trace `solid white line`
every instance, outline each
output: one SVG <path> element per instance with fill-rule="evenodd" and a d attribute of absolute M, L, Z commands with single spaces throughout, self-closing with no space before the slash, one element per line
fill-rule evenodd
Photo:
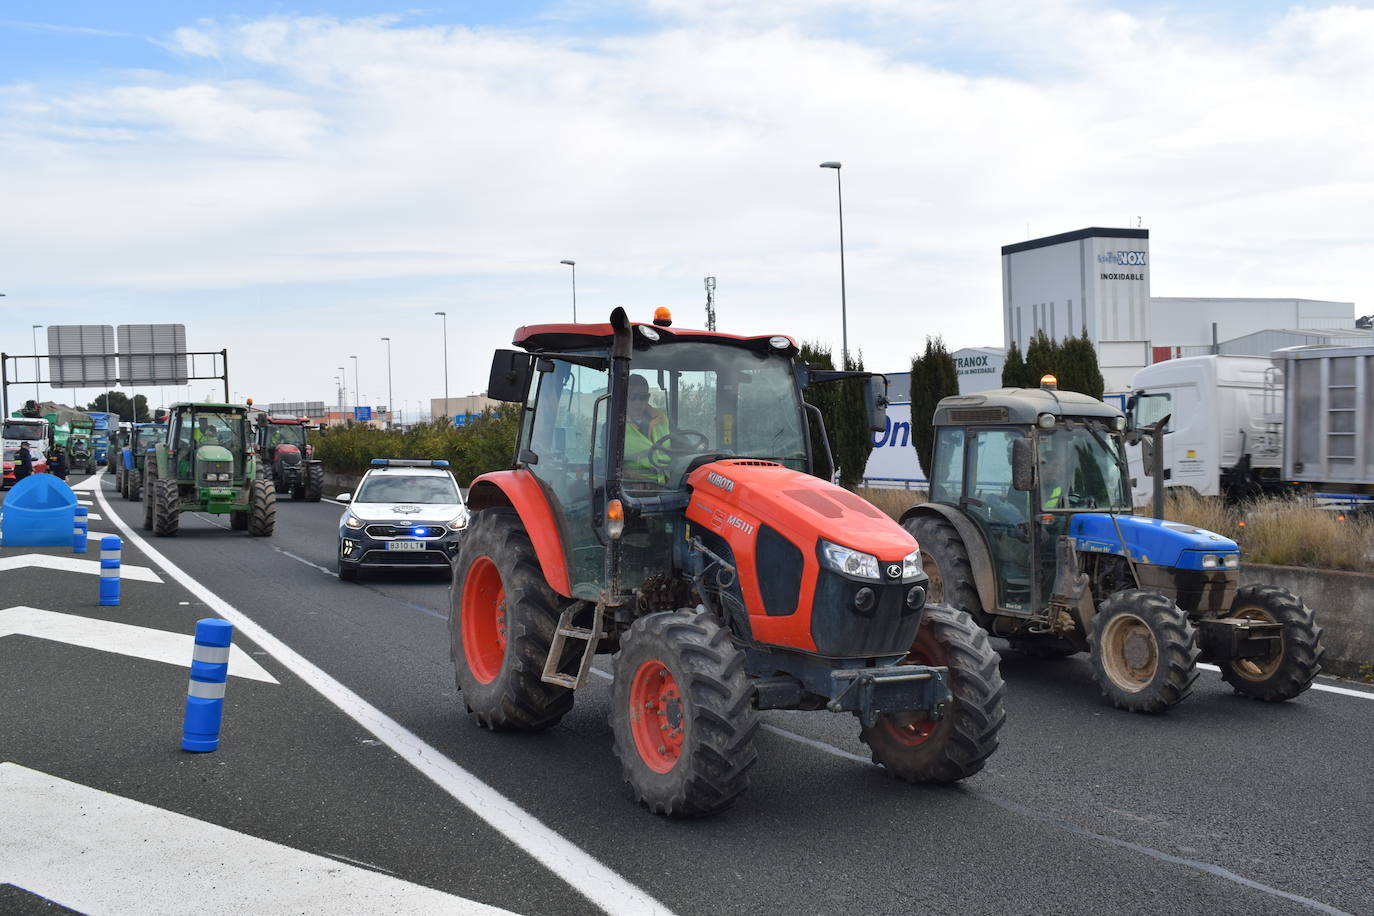
<path fill-rule="evenodd" d="M 451 796 L 607 913 L 626 916 L 651 913 L 670 914 L 670 910 L 651 896 L 543 824 L 533 816 L 333 678 L 176 566 L 129 527 L 116 513 L 110 515 L 132 543 L 162 569 L 250 639 L 380 740 Z M 104 503 L 103 490 L 97 489 L 98 498 Z"/>
<path fill-rule="evenodd" d="M 511 916 L 510 912 L 350 864 L 293 848 L 7 762 L 0 764 L 0 884 L 12 884 L 74 911 L 93 913 L 179 914 L 189 912 L 236 914 L 291 914 L 322 911 L 470 916 Z"/>
<path fill-rule="evenodd" d="M 1367 692 L 1346 688 L 1326 685 L 1318 683 L 1313 683 L 1310 689 L 1320 691 L 1361 698 L 1370 700 L 1374 700 L 1374 692 Z M 1197 668 L 1219 673 L 1220 667 L 1207 663 L 1198 663 Z"/>

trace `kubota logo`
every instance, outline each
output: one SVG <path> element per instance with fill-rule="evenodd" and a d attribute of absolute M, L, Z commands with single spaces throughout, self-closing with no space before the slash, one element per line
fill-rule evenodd
<path fill-rule="evenodd" d="M 735 485 L 734 481 L 715 472 L 708 472 L 708 482 L 728 492 L 732 492 Z"/>
<path fill-rule="evenodd" d="M 902 565 L 894 563 L 887 566 L 887 571 L 889 578 L 900 578 L 902 571 Z"/>

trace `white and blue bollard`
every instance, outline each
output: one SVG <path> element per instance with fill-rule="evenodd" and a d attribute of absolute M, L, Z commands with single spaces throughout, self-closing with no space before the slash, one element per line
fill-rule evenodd
<path fill-rule="evenodd" d="M 106 536 L 101 539 L 100 566 L 99 606 L 118 606 L 120 602 L 120 575 L 122 540 L 116 536 Z"/>
<path fill-rule="evenodd" d="M 73 553 L 87 553 L 87 536 L 89 528 L 88 519 L 88 509 L 82 506 L 77 506 L 75 510 L 73 534 Z"/>
<path fill-rule="evenodd" d="M 184 751 L 209 752 L 218 748 L 233 626 L 227 621 L 215 618 L 207 618 L 197 621 L 181 746 Z"/>

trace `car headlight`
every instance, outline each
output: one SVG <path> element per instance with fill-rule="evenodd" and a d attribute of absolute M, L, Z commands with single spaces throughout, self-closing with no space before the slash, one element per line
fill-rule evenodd
<path fill-rule="evenodd" d="M 877 580 L 881 580 L 878 560 L 875 556 L 822 540 L 820 553 L 824 565 L 836 572 L 849 576 Z"/>
<path fill-rule="evenodd" d="M 1222 559 L 1224 567 L 1228 569 L 1234 569 L 1239 567 L 1239 554 L 1235 553 L 1224 555 Z"/>
<path fill-rule="evenodd" d="M 358 529 L 362 528 L 364 524 L 362 520 L 350 513 L 345 515 L 344 520 L 345 526 L 351 529 Z"/>
<path fill-rule="evenodd" d="M 919 548 L 903 558 L 902 569 L 902 581 L 907 582 L 912 581 L 923 574 L 923 566 L 921 558 L 921 552 Z"/>
<path fill-rule="evenodd" d="M 468 523 L 468 514 L 465 509 L 447 523 L 448 529 L 452 531 L 459 531 L 464 529 Z"/>

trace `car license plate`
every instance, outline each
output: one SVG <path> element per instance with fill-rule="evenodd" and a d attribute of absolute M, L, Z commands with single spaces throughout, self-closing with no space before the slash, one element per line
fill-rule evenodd
<path fill-rule="evenodd" d="M 422 550 L 426 547 L 424 543 L 419 541 L 397 540 L 387 542 L 387 550 Z"/>

